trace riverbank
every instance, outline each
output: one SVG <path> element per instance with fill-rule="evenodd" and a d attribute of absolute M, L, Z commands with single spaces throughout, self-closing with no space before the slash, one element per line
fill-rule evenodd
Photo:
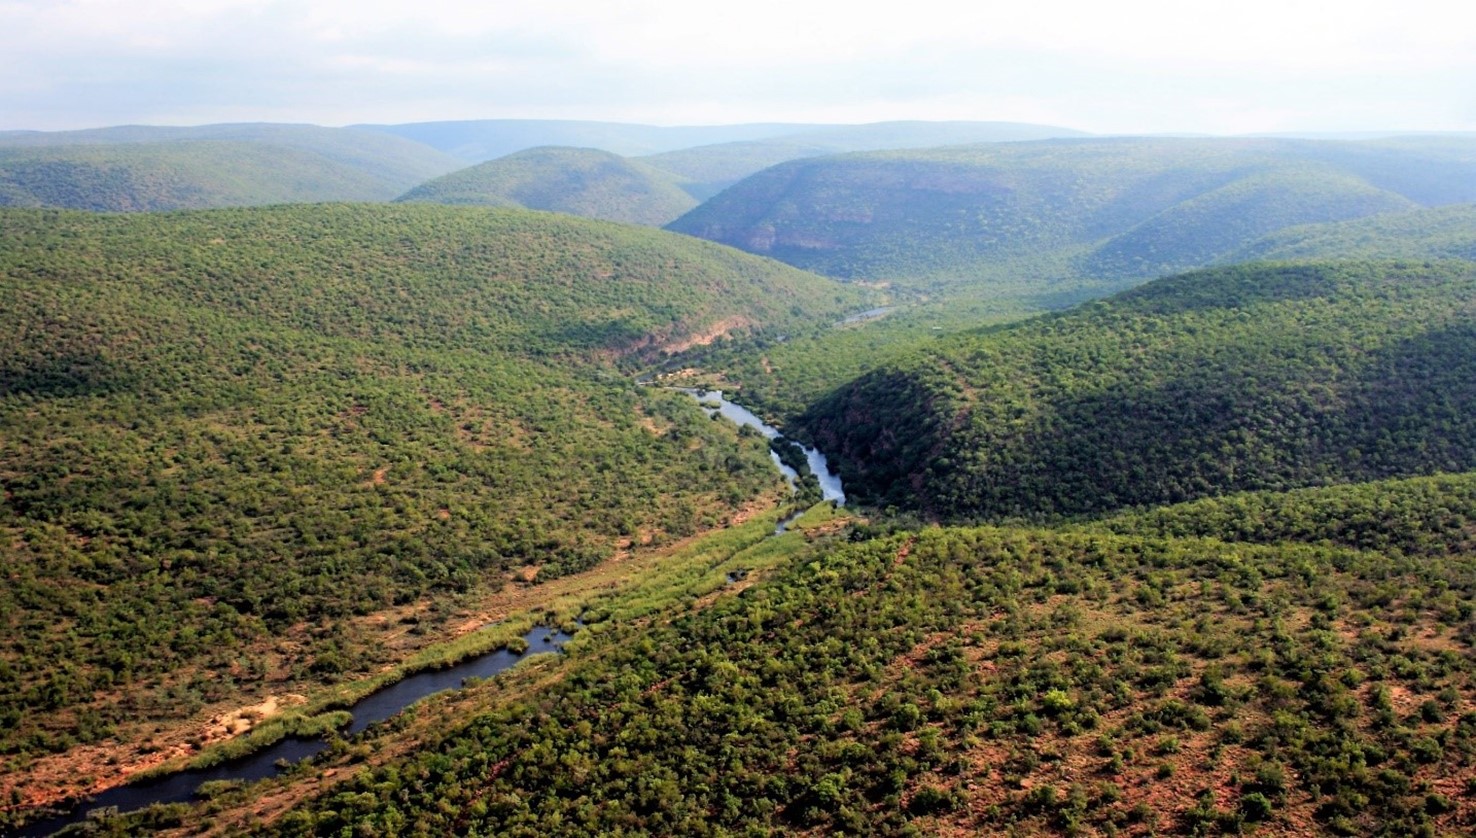
<path fill-rule="evenodd" d="M 804 513 L 787 534 L 775 536 L 773 530 L 786 508 L 776 507 L 757 513 L 740 524 L 695 537 L 656 553 L 605 564 L 585 575 L 581 585 L 546 597 L 535 611 L 558 620 L 582 612 L 590 622 L 565 646 L 566 656 L 537 656 L 492 681 L 434 695 L 396 717 L 393 725 L 369 731 L 363 739 L 332 748 L 298 770 L 240 788 L 222 789 L 200 810 L 209 814 L 210 825 L 202 834 L 233 834 L 271 819 L 310 796 L 324 794 L 360 771 L 441 741 L 475 716 L 555 682 L 584 658 L 601 656 L 653 621 L 664 621 L 742 592 L 784 566 L 810 555 L 816 541 L 842 530 L 853 518 L 825 502 Z M 191 829 L 172 834 L 200 835 L 199 815 L 190 815 Z"/>
<path fill-rule="evenodd" d="M 778 521 L 788 513 L 782 506 L 748 510 L 729 527 L 696 536 L 661 549 L 620 555 L 591 570 L 534 586 L 511 587 L 481 600 L 479 608 L 458 610 L 450 638 L 428 645 L 397 668 L 370 678 L 315 691 L 308 700 L 287 710 L 292 719 L 310 719 L 335 710 L 418 671 L 432 670 L 503 646 L 539 621 L 570 625 L 582 613 L 592 620 L 585 633 L 596 637 L 616 625 L 637 623 L 675 606 L 683 606 L 749 586 L 785 558 L 794 544 L 786 541 L 765 550 L 752 550 L 770 539 Z M 89 789 L 92 796 L 129 782 L 246 756 L 284 737 L 270 732 L 280 724 L 290 734 L 295 725 L 281 714 L 256 722 L 258 732 L 160 759 L 153 768 L 117 775 L 118 783 Z M 836 520 L 828 503 L 814 513 L 825 520 Z M 743 577 L 742 583 L 730 586 L 727 575 L 738 571 Z M 577 635 L 569 647 L 577 649 L 583 641 Z M 465 632 L 468 622 L 486 627 Z"/>

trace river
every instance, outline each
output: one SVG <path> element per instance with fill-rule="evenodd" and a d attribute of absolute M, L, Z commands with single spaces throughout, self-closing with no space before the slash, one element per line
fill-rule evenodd
<path fill-rule="evenodd" d="M 206 769 L 190 769 L 104 791 L 93 798 L 73 805 L 69 810 L 29 823 L 13 834 L 20 836 L 45 836 L 87 819 L 88 812 L 99 809 L 115 809 L 123 813 L 158 803 L 172 803 L 192 800 L 199 785 L 212 781 L 252 781 L 274 776 L 293 764 L 324 751 L 328 745 L 326 739 L 289 737 L 256 753 Z M 490 677 L 512 666 L 528 654 L 559 650 L 572 636 L 558 630 L 538 625 L 523 637 L 529 648 L 522 656 L 503 648 L 465 661 L 452 667 L 413 674 L 362 699 L 351 708 L 352 722 L 340 732 L 348 737 L 390 717 L 419 700 L 437 692 L 460 687 L 465 679 Z"/>
<path fill-rule="evenodd" d="M 191 801 L 200 785 L 212 781 L 252 781 L 274 776 L 296 763 L 328 748 L 326 739 L 289 737 L 259 752 L 206 769 L 191 769 L 128 785 L 112 788 L 59 814 L 40 819 L 18 829 L 15 836 L 45 836 L 86 819 L 90 811 L 104 809 L 127 812 L 158 803 Z M 357 734 L 376 722 L 387 719 L 422 698 L 443 690 L 459 688 L 465 678 L 494 676 L 522 658 L 504 648 L 445 669 L 418 673 L 365 697 L 351 708 L 352 722 L 340 732 L 345 736 Z M 741 426 L 753 427 L 768 440 L 783 439 L 781 432 L 745 408 L 726 399 L 721 391 L 686 389 L 711 414 L 719 414 Z M 840 480 L 830 468 L 825 456 L 814 448 L 801 446 L 810 469 L 819 482 L 823 500 L 844 505 L 846 497 Z M 558 650 L 571 636 L 560 631 L 540 626 L 525 635 L 529 653 Z M 800 476 L 770 451 L 774 462 L 793 487 Z M 775 530 L 782 533 L 802 511 L 780 522 Z"/>
<path fill-rule="evenodd" d="M 721 390 L 682 389 L 697 398 L 709 414 L 719 414 L 742 426 L 752 427 L 757 430 L 767 439 L 771 440 L 784 438 L 778 429 L 765 423 L 749 410 L 726 399 Z M 845 505 L 846 497 L 840 480 L 830 468 L 827 460 L 822 453 L 811 447 L 799 445 L 806 457 L 808 466 L 819 482 L 823 501 L 835 501 L 837 505 Z M 771 458 L 793 487 L 799 476 L 795 471 L 782 463 L 777 454 L 771 451 Z M 707 406 L 712 401 L 717 401 L 717 408 Z"/>

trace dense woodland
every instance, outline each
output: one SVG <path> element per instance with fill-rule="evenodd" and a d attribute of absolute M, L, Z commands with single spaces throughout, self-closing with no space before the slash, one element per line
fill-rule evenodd
<path fill-rule="evenodd" d="M 746 502 L 782 491 L 762 440 L 708 420 L 684 394 L 637 386 L 620 365 L 716 329 L 781 330 L 804 311 L 841 313 L 860 303 L 852 293 L 816 277 L 673 235 L 528 213 L 427 207 L 327 206 L 113 217 L 14 211 L 1 215 L 0 352 L 0 527 L 6 535 L 0 617 L 10 629 L 0 649 L 0 750 L 9 755 L 46 752 L 108 737 L 120 719 L 188 716 L 213 697 L 287 676 L 335 679 L 377 663 L 385 651 L 354 642 L 341 620 L 420 600 L 497 587 L 509 571 L 529 564 L 545 578 L 588 568 L 624 544 L 670 540 L 715 526 Z M 315 631 L 290 653 L 279 642 L 305 620 Z"/>
<path fill-rule="evenodd" d="M 658 628 L 622 633 L 572 661 L 557 687 L 499 708 L 406 761 L 362 774 L 267 830 L 274 834 L 747 834 L 755 832 L 1233 834 L 1249 829 L 1383 835 L 1452 834 L 1476 826 L 1476 684 L 1472 661 L 1471 476 L 1422 482 L 1416 491 L 1445 512 L 1438 518 L 1406 516 L 1378 500 L 1411 492 L 1402 483 L 1260 496 L 1260 509 L 1282 519 L 1361 501 L 1372 510 L 1358 539 L 1380 529 L 1385 550 L 1352 549 L 1336 518 L 1299 528 L 1274 545 L 1240 543 L 1234 525 L 1193 538 L 1165 537 L 1156 522 L 1113 524 L 1120 534 L 1020 529 L 854 530 L 847 543 L 820 543 L 769 583 Z M 1391 545 L 1421 544 L 1412 554 Z"/>
<path fill-rule="evenodd" d="M 207 783 L 195 802 L 92 817 L 75 832 L 286 835 L 1229 834 L 1443 835 L 1476 832 L 1476 145 L 1461 136 L 1354 142 L 1073 138 L 1064 128 L 987 123 L 691 128 L 496 120 L 340 129 L 258 125 L 0 135 L 0 203 L 133 210 L 355 197 L 406 202 L 115 213 L 0 208 L 0 690 L 0 831 L 37 816 L 26 804 L 39 776 L 73 792 L 170 742 L 198 762 L 220 762 L 294 728 L 327 736 L 327 751 L 263 783 Z M 562 655 L 535 655 L 489 682 L 475 682 L 346 740 L 334 729 L 355 697 L 398 677 L 506 644 L 537 623 L 577 632 Z M 652 384 L 719 387 L 831 457 L 853 506 L 810 508 L 814 477 L 788 490 L 761 435 L 708 416 L 690 394 Z M 672 227 L 821 271 L 831 279 L 708 240 L 572 215 L 630 216 L 643 193 L 688 206 L 743 177 Z M 302 703 L 248 735 L 210 746 L 205 718 L 295 692 Z M 556 213 L 420 202 L 524 204 Z M 56 765 L 87 775 L 59 784 Z"/>
<path fill-rule="evenodd" d="M 867 502 L 953 517 L 1038 518 L 1175 502 L 1238 490 L 1290 488 L 1476 468 L 1476 273 L 1469 262 L 1257 265 L 1218 269 L 1161 280 L 1103 302 L 1009 326 L 951 337 L 876 369 L 816 404 L 803 418 L 804 427 L 824 449 L 837 455 L 849 490 Z"/>

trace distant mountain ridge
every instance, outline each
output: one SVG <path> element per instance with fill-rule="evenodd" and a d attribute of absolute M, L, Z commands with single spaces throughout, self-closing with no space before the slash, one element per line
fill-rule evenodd
<path fill-rule="evenodd" d="M 631 194 L 619 196 L 618 178 L 593 190 L 609 194 L 589 205 L 573 200 L 568 213 L 660 226 L 726 185 L 769 165 L 796 157 L 889 145 L 934 145 L 955 141 L 1077 133 L 1064 129 L 996 123 L 882 123 L 859 126 L 768 123 L 723 126 L 672 127 L 565 120 L 480 120 L 339 128 L 266 122 L 193 126 L 124 126 L 61 132 L 12 131 L 0 133 L 0 206 L 54 207 L 100 211 L 172 210 L 280 203 L 389 200 L 457 168 L 544 146 L 578 147 L 627 156 L 715 145 L 713 149 L 670 159 L 611 163 L 634 171 L 623 175 Z M 555 209 L 570 190 L 569 178 L 588 166 L 588 160 L 562 172 L 552 165 L 525 174 L 526 189 L 543 195 L 502 203 Z"/>
<path fill-rule="evenodd" d="M 698 126 L 660 126 L 630 123 L 565 120 L 494 119 L 396 124 L 365 124 L 351 127 L 396 135 L 422 143 L 464 160 L 481 162 L 537 146 L 567 146 L 596 148 L 624 156 L 653 155 L 701 146 L 764 141 L 780 141 L 802 146 L 813 146 L 833 152 L 874 148 L 909 147 L 995 139 L 993 135 L 1015 133 L 1023 136 L 1078 136 L 1082 133 L 1071 129 L 998 122 L 888 122 L 855 125 L 788 123 L 762 123 Z M 943 132 L 938 140 L 919 140 L 919 135 L 932 129 Z M 896 144 L 880 139 L 890 134 L 898 140 Z"/>
<path fill-rule="evenodd" d="M 56 207 L 100 211 L 137 211 L 188 209 L 279 203 L 389 200 L 414 185 L 456 168 L 457 160 L 425 146 L 379 133 L 304 125 L 232 124 L 182 128 L 135 126 L 67 132 L 14 132 L 0 136 L 0 206 Z"/>
<path fill-rule="evenodd" d="M 1287 227 L 1414 210 L 1429 205 L 1476 200 L 1476 141 L 1439 136 L 1362 143 L 1294 140 L 1132 138 L 1065 139 L 857 153 L 789 161 L 748 177 L 669 225 L 669 229 L 717 241 L 839 278 L 872 280 L 931 290 L 1015 286 L 1019 294 L 1039 293 L 1061 278 L 1081 278 L 1119 284 L 1215 263 L 1264 236 Z"/>
<path fill-rule="evenodd" d="M 640 162 L 596 149 L 541 147 L 522 151 L 445 175 L 421 185 L 396 199 L 400 202 L 427 202 L 467 205 L 514 206 L 655 227 L 663 226 L 697 204 L 678 184 L 673 176 Z"/>
<path fill-rule="evenodd" d="M 899 121 L 868 124 L 822 126 L 778 137 L 687 148 L 641 158 L 645 162 L 683 177 L 688 181 L 685 187 L 694 197 L 704 200 L 749 175 L 786 161 L 830 154 L 887 149 L 909 149 L 984 142 L 1010 142 L 1088 136 L 1083 132 L 1060 127 L 1006 122 L 945 122 Z"/>

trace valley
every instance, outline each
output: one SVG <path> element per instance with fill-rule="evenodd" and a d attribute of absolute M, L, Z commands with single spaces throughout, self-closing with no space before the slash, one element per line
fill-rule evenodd
<path fill-rule="evenodd" d="M 77 835 L 1460 834 L 1476 829 L 1476 144 L 1463 135 L 1358 139 L 1104 137 L 1027 123 L 760 124 L 677 128 L 561 120 L 321 127 L 263 125 L 0 134 L 0 638 L 0 833 Z"/>

